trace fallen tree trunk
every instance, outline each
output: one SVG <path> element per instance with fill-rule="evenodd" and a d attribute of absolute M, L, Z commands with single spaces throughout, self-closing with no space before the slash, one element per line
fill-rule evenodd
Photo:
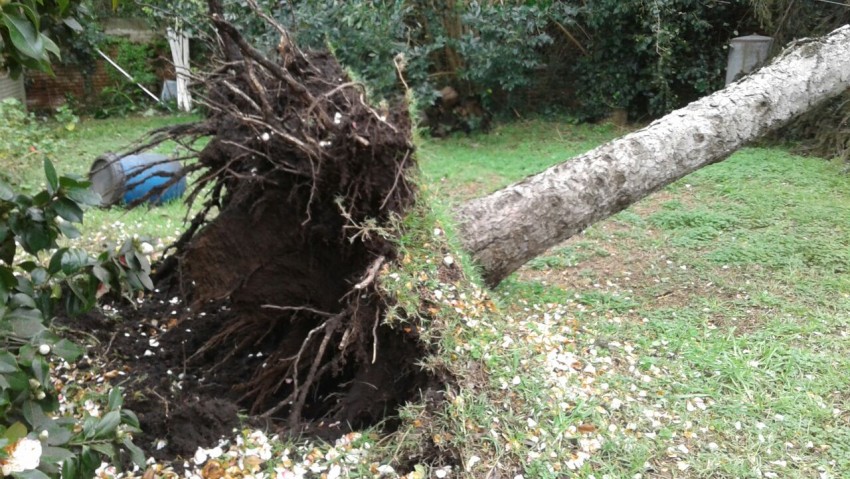
<path fill-rule="evenodd" d="M 491 194 L 462 205 L 457 212 L 461 241 L 481 267 L 487 284 L 493 286 L 531 259 L 598 221 L 616 213 L 664 186 L 700 168 L 723 160 L 736 150 L 828 99 L 840 94 L 850 87 L 850 26 L 843 26 L 824 38 L 799 41 L 767 66 L 722 90 L 675 111 L 644 128 Z"/>

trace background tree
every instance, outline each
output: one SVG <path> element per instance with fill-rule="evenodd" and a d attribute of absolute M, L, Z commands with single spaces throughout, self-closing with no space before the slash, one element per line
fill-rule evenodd
<path fill-rule="evenodd" d="M 5 0 L 0 3 L 0 68 L 9 70 L 13 77 L 20 76 L 24 67 L 51 72 L 51 58 L 56 59 L 61 58 L 60 49 L 52 38 L 60 38 L 55 34 L 84 31 L 79 19 L 88 16 L 89 11 L 81 0 L 64 0 L 43 2 L 34 0 L 15 1 Z"/>

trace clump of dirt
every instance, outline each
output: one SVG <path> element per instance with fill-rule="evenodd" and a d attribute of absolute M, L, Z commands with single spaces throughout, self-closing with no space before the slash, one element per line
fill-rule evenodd
<path fill-rule="evenodd" d="M 252 47 L 225 18 L 218 1 L 210 0 L 210 11 L 225 54 L 219 67 L 205 79 L 207 119 L 196 125 L 159 132 L 153 142 L 174 138 L 187 142 L 203 134 L 212 138 L 185 172 L 200 171 L 189 201 L 208 191 L 202 208 L 157 273 L 158 284 L 163 296 L 128 322 L 138 335 L 120 333 L 112 339 L 127 353 L 127 366 L 136 368 L 129 395 L 151 439 L 183 433 L 183 424 L 220 425 L 197 430 L 204 437 L 169 440 L 169 453 L 186 455 L 208 436 L 229 432 L 234 409 L 246 410 L 255 420 L 295 433 L 311 433 L 328 438 L 380 422 L 402 405 L 438 388 L 445 378 L 422 371 L 418 364 L 430 352 L 410 327 L 401 329 L 382 324 L 390 299 L 383 297 L 377 284 L 381 271 L 396 259 L 393 223 L 413 205 L 416 192 L 407 175 L 415 166 L 410 121 L 405 103 L 375 109 L 366 102 L 363 86 L 352 81 L 329 53 L 300 51 L 281 27 L 267 18 L 281 35 L 277 60 L 269 60 Z"/>

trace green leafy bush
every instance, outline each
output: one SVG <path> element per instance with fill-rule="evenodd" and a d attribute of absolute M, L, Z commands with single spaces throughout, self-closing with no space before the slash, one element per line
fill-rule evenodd
<path fill-rule="evenodd" d="M 24 182 L 28 179 L 22 177 L 24 171 L 28 170 L 27 165 L 35 161 L 40 163 L 47 157 L 62 150 L 65 144 L 63 138 L 68 131 L 74 130 L 79 119 L 68 107 L 60 107 L 53 122 L 41 120 L 31 113 L 27 112 L 21 103 L 15 99 L 2 99 L 0 103 L 0 167 L 5 175 L 16 183 Z"/>
<path fill-rule="evenodd" d="M 605 116 L 613 108 L 625 109 L 635 116 L 659 116 L 682 104 L 723 87 L 728 41 L 737 35 L 737 29 L 757 28 L 745 2 L 704 2 L 697 0 L 667 0 L 651 2 L 641 2 L 614 0 L 595 0 L 584 3 L 576 19 L 588 34 L 587 55 L 579 58 L 574 69 L 577 93 L 585 117 Z"/>
<path fill-rule="evenodd" d="M 300 45 L 312 47 L 330 47 L 342 63 L 369 86 L 377 99 L 398 95 L 402 89 L 397 70 L 401 65 L 407 85 L 414 91 L 420 108 L 428 107 L 437 99 L 440 88 L 450 84 L 464 97 L 474 97 L 493 110 L 498 106 L 486 102 L 496 91 L 509 91 L 531 85 L 536 69 L 544 65 L 540 48 L 553 42 L 545 29 L 554 20 L 569 24 L 576 9 L 563 2 L 537 2 L 533 4 L 517 2 L 456 2 L 442 3 L 396 0 L 374 0 L 367 2 L 344 2 L 326 0 L 293 2 L 291 11 L 279 11 L 278 16 L 296 35 Z"/>
<path fill-rule="evenodd" d="M 116 69 L 109 67 L 107 72 L 115 85 L 104 88 L 100 93 L 98 104 L 94 111 L 94 117 L 101 118 L 126 114 L 143 109 L 142 106 L 150 103 L 150 98 L 136 83 L 140 84 L 152 91 L 157 91 L 158 78 L 155 72 L 154 63 L 157 56 L 157 51 L 163 46 L 157 43 L 135 43 L 122 38 L 111 38 L 107 44 L 107 49 L 113 53 L 113 60 L 132 77 L 134 81 L 130 80 Z"/>
<path fill-rule="evenodd" d="M 4 181 L 0 180 L 0 360 L 0 462 L 4 475 L 15 473 L 23 477 L 91 478 L 105 455 L 116 464 L 120 463 L 119 451 L 126 451 L 130 459 L 140 467 L 144 467 L 144 454 L 132 443 L 132 433 L 138 432 L 139 421 L 131 411 L 123 409 L 121 391 L 115 387 L 106 399 L 103 413 L 79 412 L 61 414 L 55 372 L 57 365 L 76 361 L 84 351 L 81 347 L 53 332 L 49 326 L 61 307 L 69 316 L 90 310 L 102 294 L 115 293 L 130 297 L 135 291 L 152 286 L 149 279 L 150 265 L 131 239 L 119 249 L 111 248 L 95 257 L 80 249 L 59 246 L 60 238 L 74 238 L 81 235 L 75 226 L 83 221 L 83 207 L 99 203 L 99 197 L 91 191 L 87 182 L 57 174 L 51 162 L 45 158 L 46 189 L 31 196 L 17 192 Z"/>

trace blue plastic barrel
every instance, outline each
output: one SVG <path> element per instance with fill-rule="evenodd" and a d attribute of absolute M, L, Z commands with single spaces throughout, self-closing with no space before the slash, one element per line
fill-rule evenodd
<path fill-rule="evenodd" d="M 96 159 L 90 170 L 89 175 L 93 190 L 101 195 L 101 206 L 110 206 L 120 202 L 128 204 L 140 199 L 154 191 L 146 201 L 154 206 L 180 198 L 184 194 L 186 187 L 186 178 L 181 178 L 163 191 L 156 191 L 179 175 L 181 168 L 180 163 L 161 154 L 144 153 L 119 157 L 112 153 L 107 153 Z"/>

